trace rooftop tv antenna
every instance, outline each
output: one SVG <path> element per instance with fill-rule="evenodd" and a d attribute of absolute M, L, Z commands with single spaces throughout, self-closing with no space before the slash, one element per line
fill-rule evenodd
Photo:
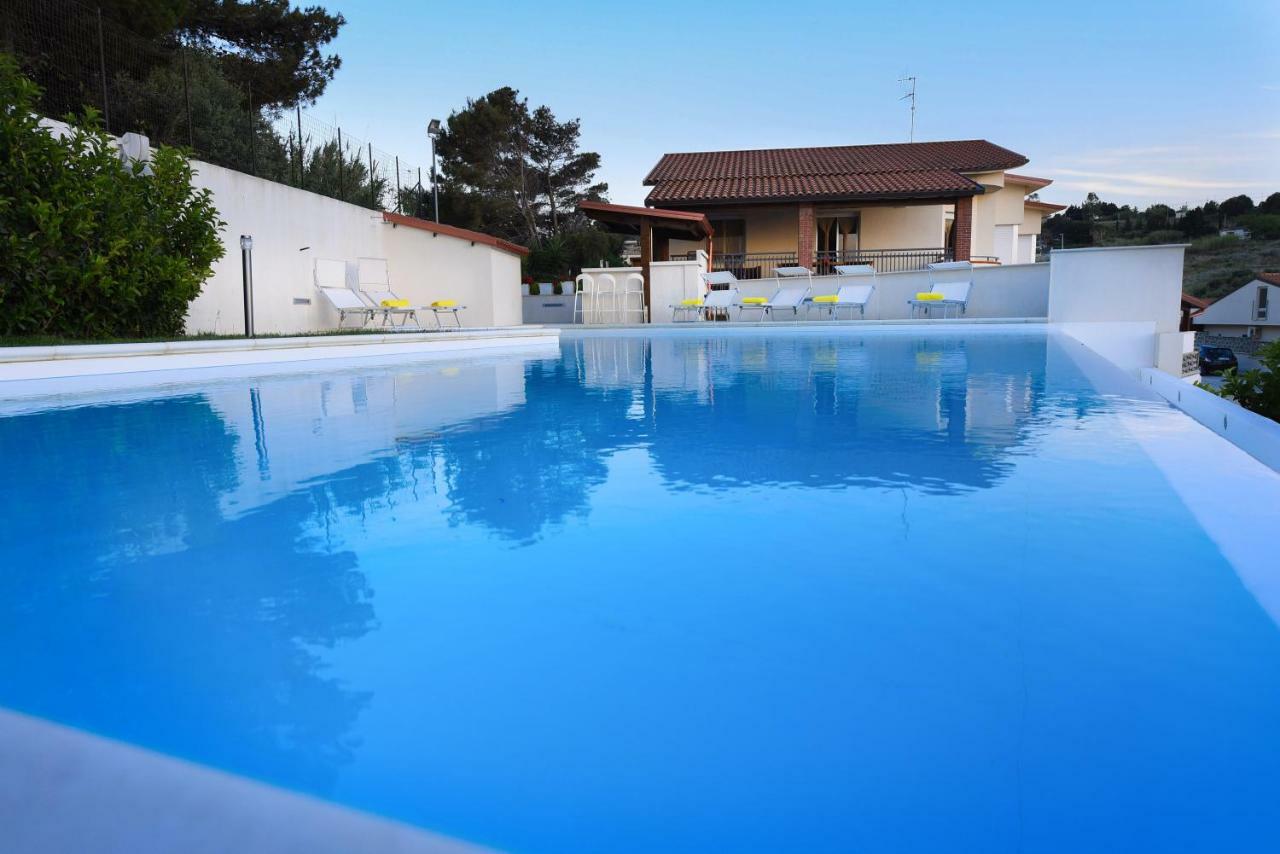
<path fill-rule="evenodd" d="M 899 79 L 899 83 L 910 83 L 910 91 L 902 96 L 899 100 L 910 100 L 910 125 L 909 142 L 914 142 L 914 131 L 916 108 L 916 88 L 917 78 L 914 76 L 907 76 Z"/>

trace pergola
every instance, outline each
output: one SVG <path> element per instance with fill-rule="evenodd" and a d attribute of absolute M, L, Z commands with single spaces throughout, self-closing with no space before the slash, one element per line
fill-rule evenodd
<path fill-rule="evenodd" d="M 670 261 L 670 239 L 701 241 L 706 239 L 709 257 L 712 252 L 713 229 L 704 213 L 621 205 L 590 201 L 581 201 L 578 208 L 585 216 L 604 225 L 608 231 L 638 237 L 641 251 L 641 268 L 644 281 L 644 295 L 646 307 L 651 304 L 650 283 L 650 264 L 654 261 Z"/>

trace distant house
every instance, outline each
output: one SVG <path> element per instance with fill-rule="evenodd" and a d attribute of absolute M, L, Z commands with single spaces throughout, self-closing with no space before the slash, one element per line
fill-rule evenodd
<path fill-rule="evenodd" d="M 1280 340 L 1280 273 L 1260 273 L 1252 281 L 1213 303 L 1194 317 L 1195 328 L 1209 334 L 1256 339 L 1262 341 Z"/>
<path fill-rule="evenodd" d="M 1234 237 L 1243 240 L 1249 239 L 1251 235 L 1249 229 L 1239 226 L 1221 228 L 1219 232 L 1219 236 L 1226 237 Z"/>
<path fill-rule="evenodd" d="M 645 202 L 650 208 L 705 214 L 714 232 L 713 244 L 673 239 L 669 251 L 674 255 L 697 249 L 709 250 L 716 268 L 733 270 L 741 278 L 769 277 L 776 266 L 800 264 L 822 273 L 841 263 L 867 263 L 883 272 L 921 268 L 931 261 L 956 260 L 1005 264 L 1034 262 L 1043 218 L 1064 208 L 1027 197 L 1052 183 L 1047 179 L 1017 174 L 1011 171 L 1028 163 L 1026 156 L 981 139 L 959 141 L 665 154 L 643 181 L 652 188 Z"/>

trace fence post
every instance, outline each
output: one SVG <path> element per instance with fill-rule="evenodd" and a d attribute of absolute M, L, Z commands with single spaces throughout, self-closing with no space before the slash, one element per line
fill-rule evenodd
<path fill-rule="evenodd" d="M 369 172 L 369 178 L 371 197 L 371 202 L 376 210 L 377 207 L 376 190 L 373 174 L 373 167 L 372 148 L 371 143 L 367 143 Z"/>
<path fill-rule="evenodd" d="M 111 128 L 108 88 L 105 61 L 104 32 L 103 20 L 101 7 L 97 7 L 97 22 L 100 74 L 102 86 L 104 122 L 107 131 L 110 132 Z"/>
<path fill-rule="evenodd" d="M 344 178 L 344 172 L 345 150 L 343 146 L 341 127 L 337 127 L 338 153 L 338 169 L 339 199 L 345 201 Z"/>
<path fill-rule="evenodd" d="M 398 214 L 402 214 L 401 203 L 400 174 L 400 169 L 398 155 L 395 157 L 396 175 L 396 211 Z"/>
<path fill-rule="evenodd" d="M 298 137 L 298 161 L 299 189 L 305 189 L 304 182 L 304 150 L 301 126 L 300 104 L 296 108 L 296 114 Z"/>
<path fill-rule="evenodd" d="M 252 172 L 256 177 L 258 173 L 256 158 L 256 130 L 254 122 L 254 111 L 251 82 L 247 83 L 248 107 L 248 120 L 249 136 L 250 158 Z"/>
<path fill-rule="evenodd" d="M 185 109 L 188 126 L 189 147 L 194 151 L 194 135 L 189 88 L 188 52 L 184 43 L 180 47 L 182 58 L 182 65 Z"/>

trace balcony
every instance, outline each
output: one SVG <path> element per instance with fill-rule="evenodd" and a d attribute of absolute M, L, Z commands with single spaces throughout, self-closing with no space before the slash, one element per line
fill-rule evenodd
<path fill-rule="evenodd" d="M 836 265 L 871 265 L 878 273 L 901 272 L 923 270 L 930 264 L 954 260 L 954 251 L 949 248 L 904 248 L 900 249 L 866 249 L 815 253 L 814 275 L 832 274 Z"/>
<path fill-rule="evenodd" d="M 837 265 L 867 264 L 873 266 L 880 273 L 924 270 L 929 264 L 953 260 L 953 251 L 948 248 L 905 248 L 901 249 L 870 249 L 815 253 L 813 271 L 815 275 L 829 275 Z M 717 253 L 712 260 L 712 269 L 716 271 L 730 271 L 739 279 L 744 281 L 773 278 L 777 267 L 793 266 L 797 265 L 797 254 L 793 252 L 749 253 Z"/>

